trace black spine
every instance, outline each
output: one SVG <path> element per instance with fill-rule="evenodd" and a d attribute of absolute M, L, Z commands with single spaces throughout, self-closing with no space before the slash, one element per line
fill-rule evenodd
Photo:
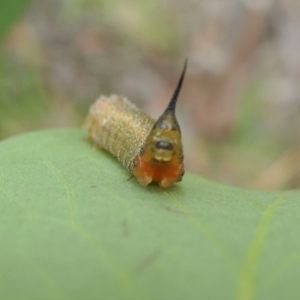
<path fill-rule="evenodd" d="M 183 70 L 180 78 L 174 93 L 172 98 L 171 99 L 165 111 L 166 113 L 169 112 L 173 112 L 171 113 L 175 114 L 175 110 L 177 101 L 182 85 L 185 76 L 187 65 L 188 60 L 186 58 Z"/>

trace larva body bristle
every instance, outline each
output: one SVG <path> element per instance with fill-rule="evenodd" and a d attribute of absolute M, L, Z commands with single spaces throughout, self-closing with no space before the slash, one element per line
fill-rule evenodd
<path fill-rule="evenodd" d="M 106 150 L 118 159 L 126 169 L 132 172 L 134 168 L 134 159 L 138 154 L 151 130 L 155 122 L 152 118 L 140 110 L 126 98 L 118 95 L 112 95 L 108 97 L 102 95 L 91 107 L 85 125 L 89 135 L 89 139 L 95 144 Z"/>

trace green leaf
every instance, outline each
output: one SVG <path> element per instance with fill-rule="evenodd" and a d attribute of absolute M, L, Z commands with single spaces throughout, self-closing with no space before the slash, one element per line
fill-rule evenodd
<path fill-rule="evenodd" d="M 128 180 L 129 175 L 116 160 L 104 151 L 94 151 L 89 144 L 83 141 L 84 134 L 81 130 L 71 129 L 36 132 L 0 142 L 0 299 L 44 300 L 70 299 L 74 300 L 107 299 L 231 299 L 243 300 L 258 299 L 269 300 L 296 299 L 300 292 L 300 210 L 299 191 L 281 192 L 269 192 L 240 189 L 211 182 L 187 173 L 182 182 L 169 189 L 162 189 L 155 185 L 141 187 L 134 179 Z"/>
<path fill-rule="evenodd" d="M 0 43 L 1 43 L 5 36 L 7 32 L 15 21 L 19 18 L 28 6 L 30 2 L 30 0 L 1 0 L 0 17 Z"/>

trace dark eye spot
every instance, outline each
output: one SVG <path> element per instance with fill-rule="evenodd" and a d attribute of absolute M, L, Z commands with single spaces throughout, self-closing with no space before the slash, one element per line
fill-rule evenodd
<path fill-rule="evenodd" d="M 173 144 L 169 143 L 171 142 L 160 141 L 156 143 L 156 147 L 160 149 L 173 150 L 174 148 Z"/>

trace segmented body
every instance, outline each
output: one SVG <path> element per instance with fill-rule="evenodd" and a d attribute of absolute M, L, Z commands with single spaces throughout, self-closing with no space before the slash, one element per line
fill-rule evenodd
<path fill-rule="evenodd" d="M 128 171 L 132 172 L 134 168 L 134 159 L 138 154 L 141 149 L 155 122 L 156 121 L 140 110 L 126 98 L 118 95 L 111 95 L 110 97 L 102 96 L 91 106 L 89 114 L 85 126 L 92 142 L 109 152 L 118 159 L 118 160 Z"/>

